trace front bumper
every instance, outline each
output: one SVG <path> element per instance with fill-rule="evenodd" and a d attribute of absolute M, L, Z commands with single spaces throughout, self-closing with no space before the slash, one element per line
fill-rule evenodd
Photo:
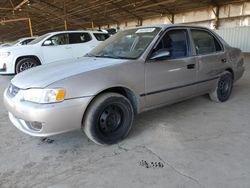
<path fill-rule="evenodd" d="M 4 103 L 9 113 L 10 120 L 17 128 L 23 132 L 32 136 L 45 137 L 63 133 L 78 129 L 82 128 L 81 127 L 83 115 L 91 99 L 91 97 L 80 98 L 68 100 L 66 100 L 60 103 L 48 104 L 37 104 L 20 100 L 17 95 L 13 98 L 10 97 L 6 89 L 4 93 Z M 34 130 L 29 124 L 34 122 L 39 122 L 42 126 L 40 130 Z"/>
<path fill-rule="evenodd" d="M 9 57 L 0 59 L 0 74 L 14 74 L 15 72 L 12 59 L 12 56 Z"/>

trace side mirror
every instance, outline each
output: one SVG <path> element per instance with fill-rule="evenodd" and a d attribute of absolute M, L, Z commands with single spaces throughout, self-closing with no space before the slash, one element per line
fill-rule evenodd
<path fill-rule="evenodd" d="M 171 52 L 165 49 L 160 49 L 162 50 L 159 50 L 152 54 L 152 55 L 150 59 L 150 60 L 154 60 L 167 58 L 170 57 L 171 54 L 169 53 Z"/>
<path fill-rule="evenodd" d="M 51 40 L 46 40 L 43 44 L 43 46 L 52 46 L 53 44 Z"/>

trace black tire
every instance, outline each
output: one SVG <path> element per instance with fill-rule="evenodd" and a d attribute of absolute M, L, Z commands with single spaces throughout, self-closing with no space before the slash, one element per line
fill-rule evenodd
<path fill-rule="evenodd" d="M 211 99 L 212 100 L 216 102 L 225 102 L 230 98 L 233 86 L 233 75 L 229 71 L 225 71 L 221 76 L 219 79 L 217 83 L 217 86 L 215 90 L 209 94 Z"/>
<path fill-rule="evenodd" d="M 19 60 L 16 65 L 16 74 L 17 74 L 24 71 L 36 66 L 40 65 L 40 63 L 36 60 L 33 58 L 24 58 L 20 60 Z"/>
<path fill-rule="evenodd" d="M 102 145 L 107 145 L 114 144 L 120 141 L 125 138 L 128 134 L 132 126 L 134 115 L 133 107 L 128 99 L 122 95 L 115 93 L 105 93 L 96 97 L 87 110 L 83 119 L 82 128 L 88 138 L 97 144 Z"/>

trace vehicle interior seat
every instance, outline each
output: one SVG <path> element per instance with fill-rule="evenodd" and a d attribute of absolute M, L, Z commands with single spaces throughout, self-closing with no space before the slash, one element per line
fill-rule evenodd
<path fill-rule="evenodd" d="M 172 44 L 171 57 L 176 58 L 184 57 L 187 56 L 187 51 L 186 42 L 184 41 L 176 41 L 172 42 Z"/>

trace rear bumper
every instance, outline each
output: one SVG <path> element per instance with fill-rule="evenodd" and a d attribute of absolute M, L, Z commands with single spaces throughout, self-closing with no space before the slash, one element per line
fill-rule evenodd
<path fill-rule="evenodd" d="M 14 126 L 23 132 L 32 136 L 45 137 L 67 132 L 81 128 L 82 120 L 83 116 L 88 104 L 91 99 L 90 97 L 74 99 L 70 100 L 66 100 L 60 103 L 48 104 L 37 104 L 18 100 L 9 96 L 6 89 L 4 93 L 4 103 L 9 113 L 9 117 L 10 121 L 14 124 Z M 35 130 L 30 124 L 32 123 L 39 123 L 42 125 L 40 130 Z"/>

